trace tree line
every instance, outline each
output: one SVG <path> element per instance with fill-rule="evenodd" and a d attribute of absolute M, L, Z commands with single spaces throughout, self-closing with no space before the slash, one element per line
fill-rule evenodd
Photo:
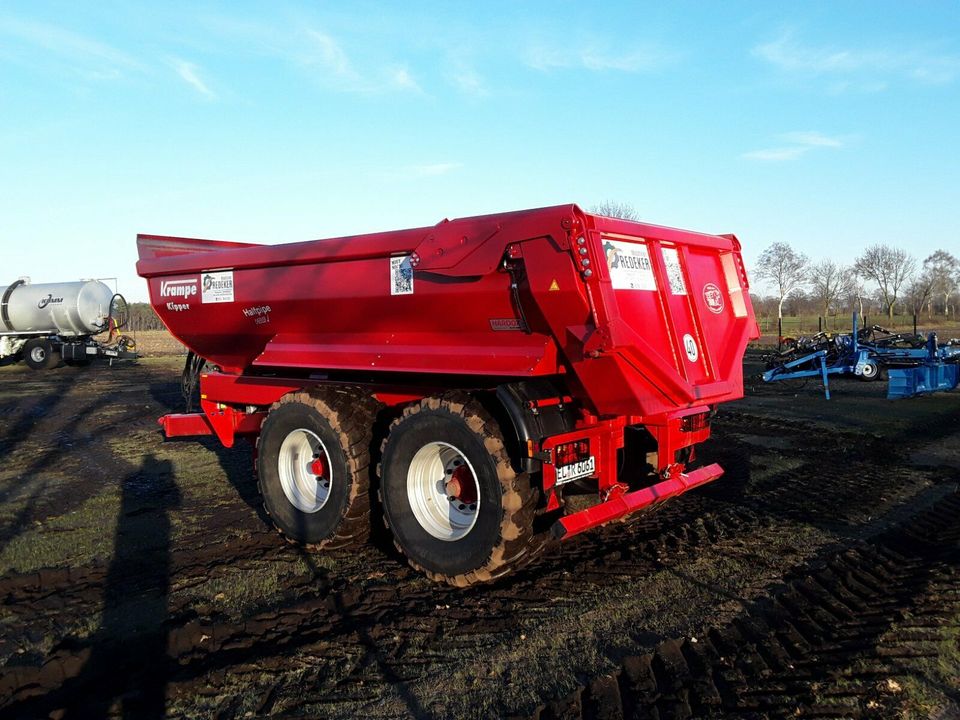
<path fill-rule="evenodd" d="M 140 303 L 128 303 L 128 319 L 126 324 L 123 329 L 130 332 L 156 330 L 163 330 L 165 327 L 149 303 Z"/>
<path fill-rule="evenodd" d="M 777 318 L 782 318 L 784 305 L 788 302 L 801 312 L 812 308 L 827 318 L 831 310 L 848 309 L 864 314 L 865 310 L 876 309 L 887 314 L 891 321 L 898 306 L 902 314 L 956 316 L 955 296 L 960 292 L 960 259 L 944 249 L 937 250 L 921 262 L 902 249 L 883 244 L 869 246 L 849 267 L 828 258 L 814 262 L 784 242 L 777 242 L 766 248 L 760 257 L 755 272 L 755 278 L 770 281 L 775 291 L 773 298 L 757 298 L 758 307 L 776 302 Z"/>

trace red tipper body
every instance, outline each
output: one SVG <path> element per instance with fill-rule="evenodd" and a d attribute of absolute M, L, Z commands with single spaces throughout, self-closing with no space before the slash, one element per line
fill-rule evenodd
<path fill-rule="evenodd" d="M 138 273 L 148 280 L 152 306 L 175 337 L 219 369 L 201 380 L 204 415 L 169 416 L 163 423 L 170 436 L 214 431 L 228 445 L 236 433 L 256 433 L 267 406 L 284 394 L 316 383 L 347 382 L 367 384 L 382 403 L 400 404 L 450 388 L 492 392 L 518 400 L 508 408 L 528 471 L 541 471 L 548 510 L 559 508 L 567 475 L 596 479 L 601 502 L 587 511 L 563 515 L 554 532 L 568 536 L 718 477 L 717 465 L 686 473 L 692 446 L 709 436 L 709 416 L 716 404 L 742 397 L 742 359 L 747 341 L 758 336 L 739 244 L 733 235 L 711 235 L 588 214 L 573 204 L 515 212 L 449 220 L 431 227 L 269 246 L 140 234 Z M 642 454 L 659 480 L 639 488 L 632 477 L 616 476 L 628 429 L 643 430 Z M 543 436 L 542 413 L 562 412 L 561 432 Z M 561 470 L 564 458 L 579 463 L 575 471 Z M 579 440 L 589 445 L 572 450 L 564 444 Z"/>

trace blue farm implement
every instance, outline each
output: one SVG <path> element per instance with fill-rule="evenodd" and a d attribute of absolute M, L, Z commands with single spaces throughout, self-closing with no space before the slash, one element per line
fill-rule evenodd
<path fill-rule="evenodd" d="M 853 315 L 853 333 L 836 335 L 821 332 L 809 338 L 798 338 L 766 358 L 767 368 L 763 375 L 764 381 L 770 382 L 821 377 L 826 397 L 830 399 L 829 380 L 830 375 L 853 376 L 869 381 L 888 376 L 888 399 L 899 399 L 956 388 L 960 379 L 960 345 L 952 343 L 941 347 L 934 332 L 925 338 L 916 335 L 892 334 L 878 326 L 858 330 L 858 317 Z"/>

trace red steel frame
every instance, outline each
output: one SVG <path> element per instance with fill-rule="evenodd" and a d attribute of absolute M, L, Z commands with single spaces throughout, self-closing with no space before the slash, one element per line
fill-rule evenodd
<path fill-rule="evenodd" d="M 595 506 L 560 518 L 553 528 L 553 534 L 561 540 L 663 501 L 718 478 L 724 473 L 716 463 L 685 474 L 685 465 L 674 461 L 677 451 L 706 440 L 709 436 L 709 426 L 687 431 L 682 428 L 684 418 L 707 414 L 709 407 L 693 407 L 664 416 L 660 424 L 644 423 L 657 442 L 658 471 L 663 480 L 649 487 L 630 492 L 628 484 L 618 477 L 617 452 L 624 446 L 624 429 L 639 418 L 619 417 L 602 420 L 586 412 L 575 430 L 544 439 L 542 443 L 528 448 L 528 456 L 543 460 L 542 486 L 547 502 L 546 511 L 560 509 L 556 481 L 556 467 L 552 460 L 554 448 L 568 442 L 588 439 L 596 457 L 596 471 L 591 477 L 597 481 L 601 502 Z M 165 415 L 158 420 L 167 438 L 215 435 L 225 447 L 233 447 L 237 436 L 257 436 L 268 412 L 262 410 L 245 411 L 237 406 L 265 408 L 288 393 L 312 388 L 326 383 L 288 378 L 262 378 L 213 372 L 202 374 L 200 380 L 200 412 Z M 395 387 L 388 389 L 372 389 L 373 396 L 386 405 L 400 405 L 425 398 L 424 392 L 403 391 Z"/>

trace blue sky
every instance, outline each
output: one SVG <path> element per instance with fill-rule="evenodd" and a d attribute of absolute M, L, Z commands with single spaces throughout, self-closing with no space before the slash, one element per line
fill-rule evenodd
<path fill-rule="evenodd" d="M 137 231 L 271 243 L 432 224 L 444 218 L 568 202 L 628 201 L 650 222 L 740 236 L 749 264 L 772 242 L 785 241 L 812 256 L 850 261 L 870 242 L 900 244 L 921 259 L 940 246 L 960 254 L 960 3 L 946 2 L 666 3 L 247 3 L 3 2 L 0 11 L 0 284 L 28 274 L 37 282 L 114 275 L 130 300 L 146 300 L 145 285 L 134 275 Z"/>

